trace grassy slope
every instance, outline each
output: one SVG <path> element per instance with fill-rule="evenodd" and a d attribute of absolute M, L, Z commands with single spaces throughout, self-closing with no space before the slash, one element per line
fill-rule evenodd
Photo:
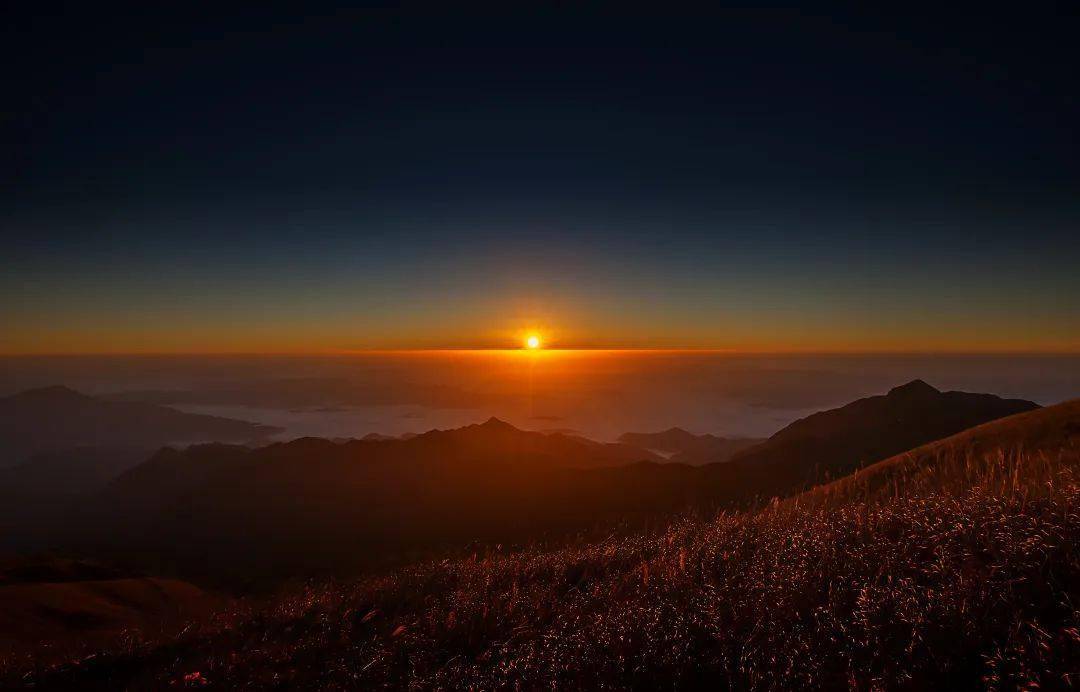
<path fill-rule="evenodd" d="M 940 489 L 945 486 L 968 487 L 977 480 L 982 483 L 990 482 L 989 474 L 1004 472 L 993 479 L 996 484 L 1029 485 L 1032 479 L 1050 469 L 1025 468 L 1024 464 L 1054 468 L 1059 455 L 1077 453 L 1080 448 L 1080 399 L 982 424 L 944 439 L 930 443 L 874 464 L 854 474 L 811 490 L 794 500 L 803 503 L 821 503 L 837 506 L 856 501 L 886 500 L 890 497 Z M 1007 460 L 999 458 L 1002 453 L 1011 457 Z"/>
<path fill-rule="evenodd" d="M 840 687 L 1065 685 L 1080 676 L 1080 552 L 1080 457 L 1075 443 L 1080 407 L 1075 402 L 993 423 L 863 471 L 858 482 L 895 492 L 830 491 L 828 504 L 810 495 L 753 513 L 725 515 L 711 521 L 682 520 L 661 533 L 616 535 L 599 542 L 429 563 L 349 585 L 328 585 L 280 599 L 263 612 L 226 615 L 219 629 L 154 647 L 140 647 L 31 676 L 40 686 L 156 686 L 186 679 L 231 687 L 243 685 L 477 687 L 693 687 L 705 684 L 742 687 Z M 931 462 L 936 472 L 924 473 L 912 467 Z"/>
<path fill-rule="evenodd" d="M 171 579 L 143 578 L 108 578 L 71 581 L 17 583 L 0 585 L 0 660 L 25 660 L 34 653 L 44 650 L 74 656 L 113 646 L 137 632 L 175 631 L 182 622 L 194 617 L 206 617 L 221 602 L 190 583 Z"/>

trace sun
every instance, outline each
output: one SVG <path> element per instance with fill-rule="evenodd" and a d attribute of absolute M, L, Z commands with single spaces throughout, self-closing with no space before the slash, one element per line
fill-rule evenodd
<path fill-rule="evenodd" d="M 540 335 L 532 334 L 526 337 L 525 344 L 526 348 L 533 350 L 539 349 L 541 345 L 541 340 L 539 336 Z"/>

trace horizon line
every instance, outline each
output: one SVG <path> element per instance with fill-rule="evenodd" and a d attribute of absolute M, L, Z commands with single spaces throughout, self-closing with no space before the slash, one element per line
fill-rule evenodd
<path fill-rule="evenodd" d="M 1056 356 L 1080 356 L 1080 349 L 835 349 L 755 349 L 692 347 L 653 348 L 649 347 L 557 346 L 538 349 L 519 347 L 456 347 L 388 348 L 259 351 L 58 351 L 0 353 L 0 358 L 75 357 L 264 357 L 272 356 L 287 357 L 341 356 L 360 355 L 483 353 L 514 353 L 538 356 L 547 353 L 678 353 L 695 354 L 823 356 L 864 355 L 896 356 L 975 355 Z"/>

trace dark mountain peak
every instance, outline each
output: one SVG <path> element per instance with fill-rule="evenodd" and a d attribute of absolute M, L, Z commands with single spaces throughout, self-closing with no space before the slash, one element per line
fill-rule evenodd
<path fill-rule="evenodd" d="M 863 398 L 841 407 L 820 412 L 794 422 L 761 444 L 735 456 L 733 462 L 744 472 L 758 464 L 763 467 L 755 481 L 766 492 L 778 494 L 849 474 L 864 466 L 990 421 L 1037 408 L 1033 402 L 1002 399 L 994 395 L 959 392 L 942 392 L 918 379 L 890 390 L 887 395 Z"/>
<path fill-rule="evenodd" d="M 493 416 L 479 426 L 483 429 L 493 431 L 519 431 L 516 427 L 498 418 Z"/>
<path fill-rule="evenodd" d="M 312 436 L 306 436 L 293 439 L 293 440 L 274 444 L 267 447 L 269 448 L 277 448 L 286 450 L 290 453 L 301 452 L 310 452 L 326 450 L 337 445 L 330 440 L 323 438 Z"/>
<path fill-rule="evenodd" d="M 908 383 L 895 387 L 889 391 L 887 396 L 891 398 L 904 397 L 904 398 L 937 395 L 942 393 L 937 389 L 920 379 L 916 379 Z"/>
<path fill-rule="evenodd" d="M 623 434 L 619 439 L 627 443 L 648 445 L 652 444 L 671 445 L 678 447 L 701 437 L 690 432 L 680 427 L 674 426 L 665 430 L 649 433 L 628 432 Z"/>

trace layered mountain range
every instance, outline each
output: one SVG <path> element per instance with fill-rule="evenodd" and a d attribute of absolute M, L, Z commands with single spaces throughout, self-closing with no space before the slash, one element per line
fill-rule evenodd
<path fill-rule="evenodd" d="M 920 381 L 797 421 L 769 438 L 731 453 L 715 451 L 723 460 L 692 465 L 667 461 L 648 449 L 625 443 L 629 439 L 657 448 L 655 440 L 624 436 L 622 443 L 606 444 L 571 435 L 524 431 L 497 419 L 452 430 L 436 430 L 406 439 L 368 439 L 337 442 L 309 437 L 257 448 L 220 444 L 165 449 L 120 475 L 71 521 L 77 544 L 91 552 L 134 553 L 168 561 L 170 569 L 243 566 L 287 572 L 377 563 L 392 555 L 470 541 L 513 541 L 618 522 L 640 523 L 673 511 L 703 511 L 742 506 L 798 492 L 899 453 L 991 420 L 1038 408 L 1033 402 L 958 392 L 942 392 Z M 687 450 L 717 443 L 668 432 L 663 435 Z"/>

